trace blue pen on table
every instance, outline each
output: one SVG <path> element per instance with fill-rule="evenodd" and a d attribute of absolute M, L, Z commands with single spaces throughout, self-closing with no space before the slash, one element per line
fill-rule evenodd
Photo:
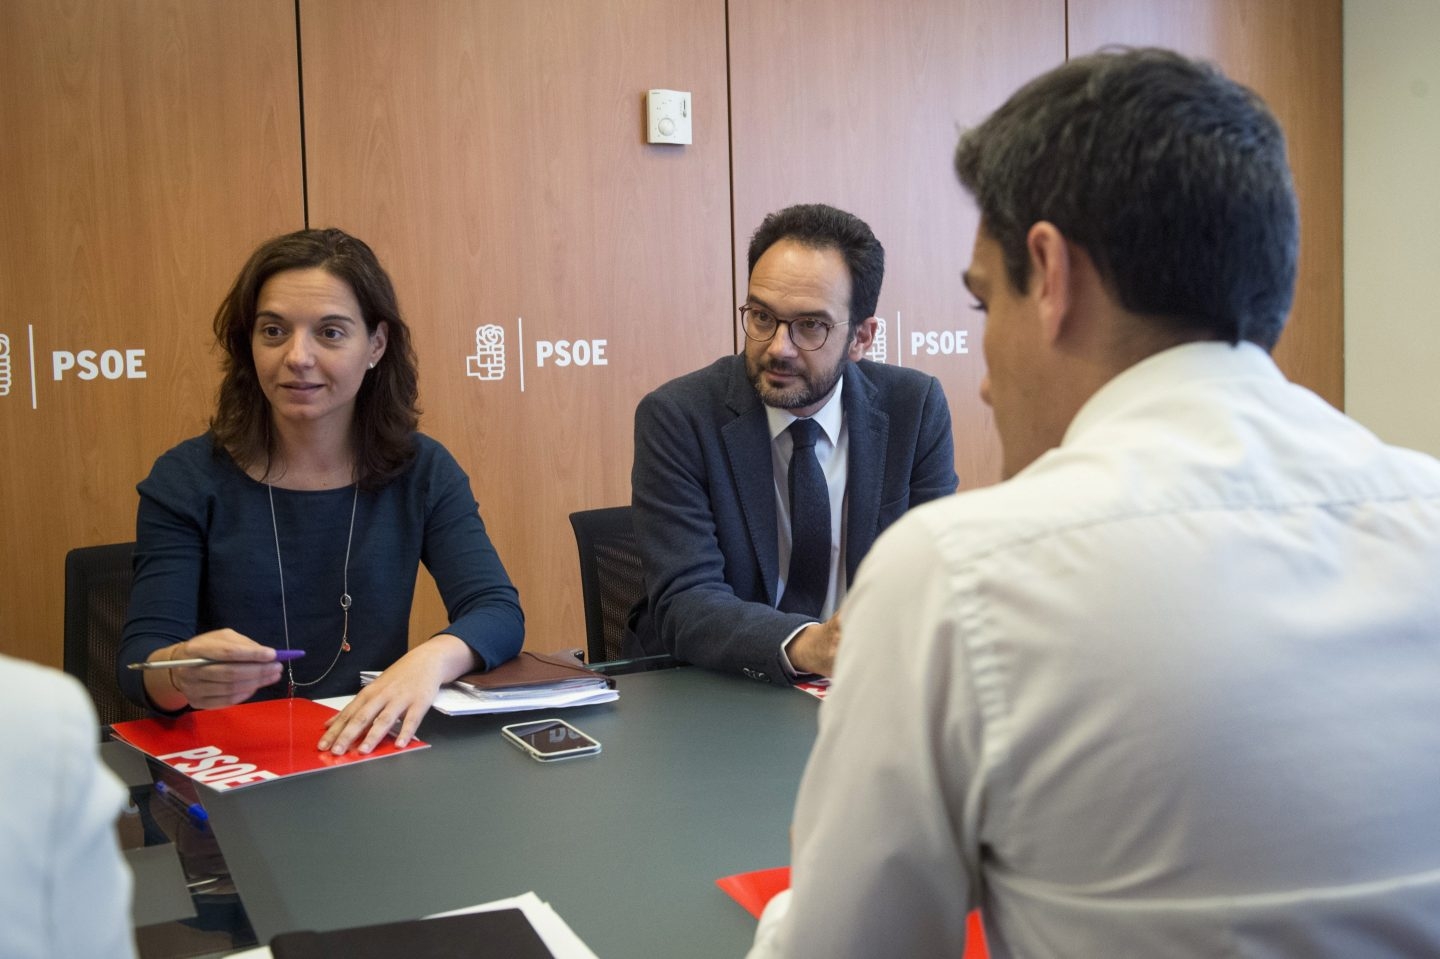
<path fill-rule="evenodd" d="M 183 659 L 164 660 L 143 662 L 129 664 L 128 668 L 132 670 L 153 670 L 223 664 L 229 663 L 234 664 L 249 663 L 253 661 L 225 660 L 206 658 L 189 658 Z M 305 651 L 296 649 L 276 650 L 274 662 L 288 662 L 305 656 Z"/>
<path fill-rule="evenodd" d="M 163 781 L 155 781 L 154 786 L 154 792 L 178 811 L 187 817 L 193 826 L 202 832 L 208 830 L 208 813 L 199 802 L 189 803 L 180 795 Z"/>

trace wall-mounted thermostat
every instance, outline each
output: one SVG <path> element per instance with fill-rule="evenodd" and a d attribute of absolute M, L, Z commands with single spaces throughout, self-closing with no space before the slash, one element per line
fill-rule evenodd
<path fill-rule="evenodd" d="M 692 144 L 691 94 L 687 91 L 677 91 L 661 89 L 651 89 L 647 95 L 647 120 L 648 142 L 658 144 Z"/>

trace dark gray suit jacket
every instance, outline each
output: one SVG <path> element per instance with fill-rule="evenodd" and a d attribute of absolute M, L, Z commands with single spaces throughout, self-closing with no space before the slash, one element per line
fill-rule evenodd
<path fill-rule="evenodd" d="M 783 639 L 813 618 L 774 609 L 779 579 L 776 512 L 771 446 L 764 406 L 746 375 L 744 357 L 735 354 L 661 386 L 643 399 L 636 410 L 632 500 L 649 601 L 633 620 L 630 654 L 669 652 L 681 660 L 779 684 L 787 683 L 780 656 Z M 861 361 L 847 366 L 842 401 L 849 438 L 845 554 L 847 583 L 879 534 L 910 507 L 954 492 L 957 486 L 949 411 L 940 383 L 928 374 Z"/>

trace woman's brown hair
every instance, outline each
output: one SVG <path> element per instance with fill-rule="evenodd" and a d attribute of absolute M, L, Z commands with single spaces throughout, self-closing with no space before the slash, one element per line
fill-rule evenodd
<path fill-rule="evenodd" d="M 251 345 L 259 291 L 270 277 L 286 270 L 320 268 L 348 284 L 360 306 L 367 333 L 372 335 L 382 321 L 387 327 L 387 347 L 374 369 L 367 371 L 356 397 L 353 431 L 356 479 L 361 489 L 377 489 L 401 472 L 415 455 L 414 435 L 418 425 L 418 371 L 408 329 L 401 316 L 392 283 L 367 243 L 334 228 L 319 230 L 304 230 L 270 239 L 252 254 L 219 307 L 214 318 L 215 339 L 224 353 L 223 377 L 210 427 L 216 441 L 243 469 L 263 464 L 268 475 L 274 450 L 270 406 L 258 382 Z"/>

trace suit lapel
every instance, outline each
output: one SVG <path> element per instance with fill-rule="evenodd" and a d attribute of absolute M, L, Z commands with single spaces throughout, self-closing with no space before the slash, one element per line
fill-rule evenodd
<path fill-rule="evenodd" d="M 721 436 L 737 490 L 744 521 L 765 586 L 767 603 L 775 605 L 778 582 L 778 538 L 771 445 L 764 407 L 745 374 L 744 361 L 741 356 L 733 366 L 726 396 L 726 406 L 736 417 L 721 427 Z"/>
<path fill-rule="evenodd" d="M 847 497 L 845 557 L 847 583 L 853 583 L 860 559 L 867 554 L 877 538 L 888 436 L 889 417 L 880 403 L 879 390 L 854 362 L 847 366 L 842 400 L 848 434 Z"/>

